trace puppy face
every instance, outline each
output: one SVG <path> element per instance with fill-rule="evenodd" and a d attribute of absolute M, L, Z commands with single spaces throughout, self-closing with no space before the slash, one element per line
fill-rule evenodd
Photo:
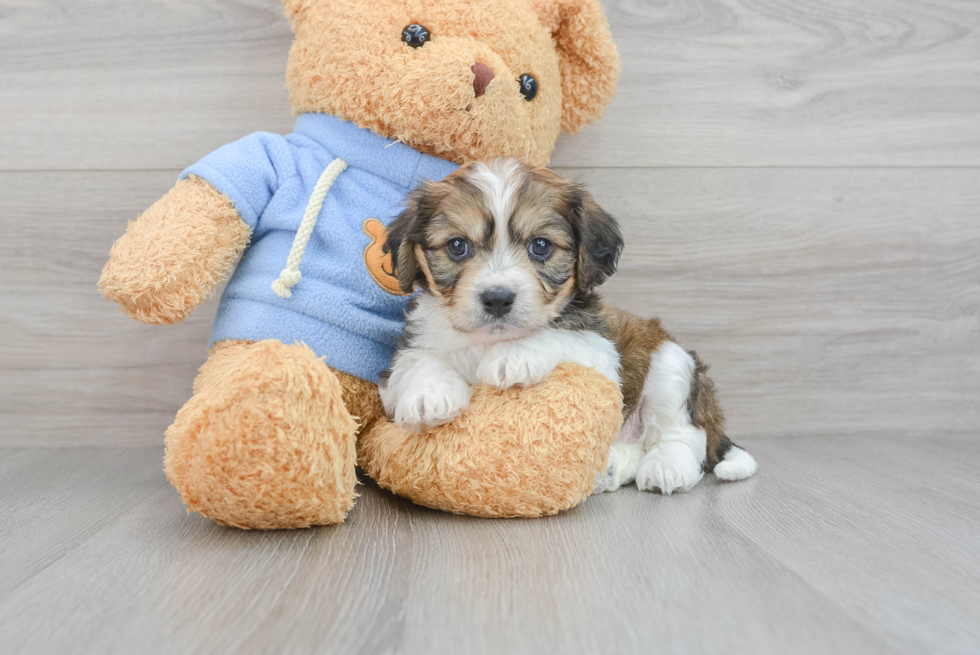
<path fill-rule="evenodd" d="M 558 317 L 576 294 L 587 294 L 614 272 L 623 243 L 618 224 L 580 186 L 566 181 L 544 168 L 529 168 L 515 160 L 501 159 L 465 165 L 441 182 L 423 184 L 409 196 L 406 210 L 392 223 L 385 248 L 392 256 L 402 289 L 407 292 L 416 285 L 437 298 L 456 331 L 503 339 L 519 338 L 547 326 Z"/>

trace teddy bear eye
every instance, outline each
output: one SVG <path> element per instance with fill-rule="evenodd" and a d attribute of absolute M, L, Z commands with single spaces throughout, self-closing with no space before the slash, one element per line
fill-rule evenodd
<path fill-rule="evenodd" d="M 520 90 L 526 101 L 530 101 L 534 99 L 538 92 L 538 84 L 535 78 L 529 74 L 522 74 L 519 81 L 520 85 Z"/>
<path fill-rule="evenodd" d="M 402 33 L 402 40 L 411 47 L 416 48 L 421 47 L 431 39 L 431 34 L 427 28 L 418 24 L 411 24 L 404 29 Z"/>

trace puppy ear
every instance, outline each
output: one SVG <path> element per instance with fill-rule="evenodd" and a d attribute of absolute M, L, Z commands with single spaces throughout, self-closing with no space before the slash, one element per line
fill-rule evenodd
<path fill-rule="evenodd" d="M 428 286 L 427 280 L 421 270 L 416 255 L 416 246 L 425 244 L 425 227 L 438 210 L 440 197 L 433 182 L 425 181 L 409 194 L 405 202 L 406 207 L 388 228 L 386 240 L 382 248 L 385 254 L 390 254 L 393 267 L 402 292 L 411 293 L 417 283 L 424 288 Z"/>
<path fill-rule="evenodd" d="M 541 23 L 550 30 L 558 50 L 563 102 L 561 130 L 574 134 L 601 117 L 614 96 L 621 70 L 621 62 L 605 16 L 598 0 L 531 0 L 531 4 Z"/>
<path fill-rule="evenodd" d="M 570 206 L 572 223 L 577 243 L 576 282 L 578 290 L 583 293 L 587 293 L 604 282 L 615 273 L 624 242 L 619 224 L 614 217 L 601 208 L 587 191 L 577 186 L 573 186 L 570 192 L 572 199 Z"/>

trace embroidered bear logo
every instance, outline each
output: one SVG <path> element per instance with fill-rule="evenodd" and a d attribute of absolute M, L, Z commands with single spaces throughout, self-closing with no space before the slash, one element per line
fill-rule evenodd
<path fill-rule="evenodd" d="M 385 291 L 393 295 L 403 296 L 410 295 L 401 291 L 398 280 L 395 275 L 390 254 L 383 253 L 383 247 L 387 234 L 387 229 L 381 221 L 375 218 L 369 218 L 364 221 L 362 228 L 365 234 L 372 239 L 364 251 L 364 258 L 367 269 L 374 281 Z"/>

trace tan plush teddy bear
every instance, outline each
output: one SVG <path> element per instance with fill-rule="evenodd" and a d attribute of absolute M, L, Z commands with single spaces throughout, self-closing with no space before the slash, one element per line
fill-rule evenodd
<path fill-rule="evenodd" d="M 194 384 L 194 393 L 167 432 L 165 469 L 188 508 L 222 523 L 247 528 L 288 528 L 341 522 L 354 504 L 357 459 L 380 484 L 430 507 L 489 516 L 537 516 L 569 508 L 587 496 L 622 420 L 618 387 L 594 371 L 564 364 L 545 383 L 527 389 L 477 390 L 469 410 L 450 425 L 422 434 L 406 434 L 384 418 L 376 385 L 394 350 L 407 301 L 380 246 L 407 193 L 423 179 L 440 180 L 462 162 L 506 155 L 546 165 L 560 131 L 575 133 L 602 114 L 616 87 L 620 62 L 597 0 L 379 0 L 375 2 L 284 0 L 283 5 L 296 36 L 289 58 L 287 84 L 297 121 L 292 135 L 257 133 L 221 148 L 185 171 L 176 186 L 142 215 L 114 245 L 99 288 L 131 317 L 150 324 L 173 324 L 185 318 L 234 272 L 219 307 L 209 356 Z"/>

